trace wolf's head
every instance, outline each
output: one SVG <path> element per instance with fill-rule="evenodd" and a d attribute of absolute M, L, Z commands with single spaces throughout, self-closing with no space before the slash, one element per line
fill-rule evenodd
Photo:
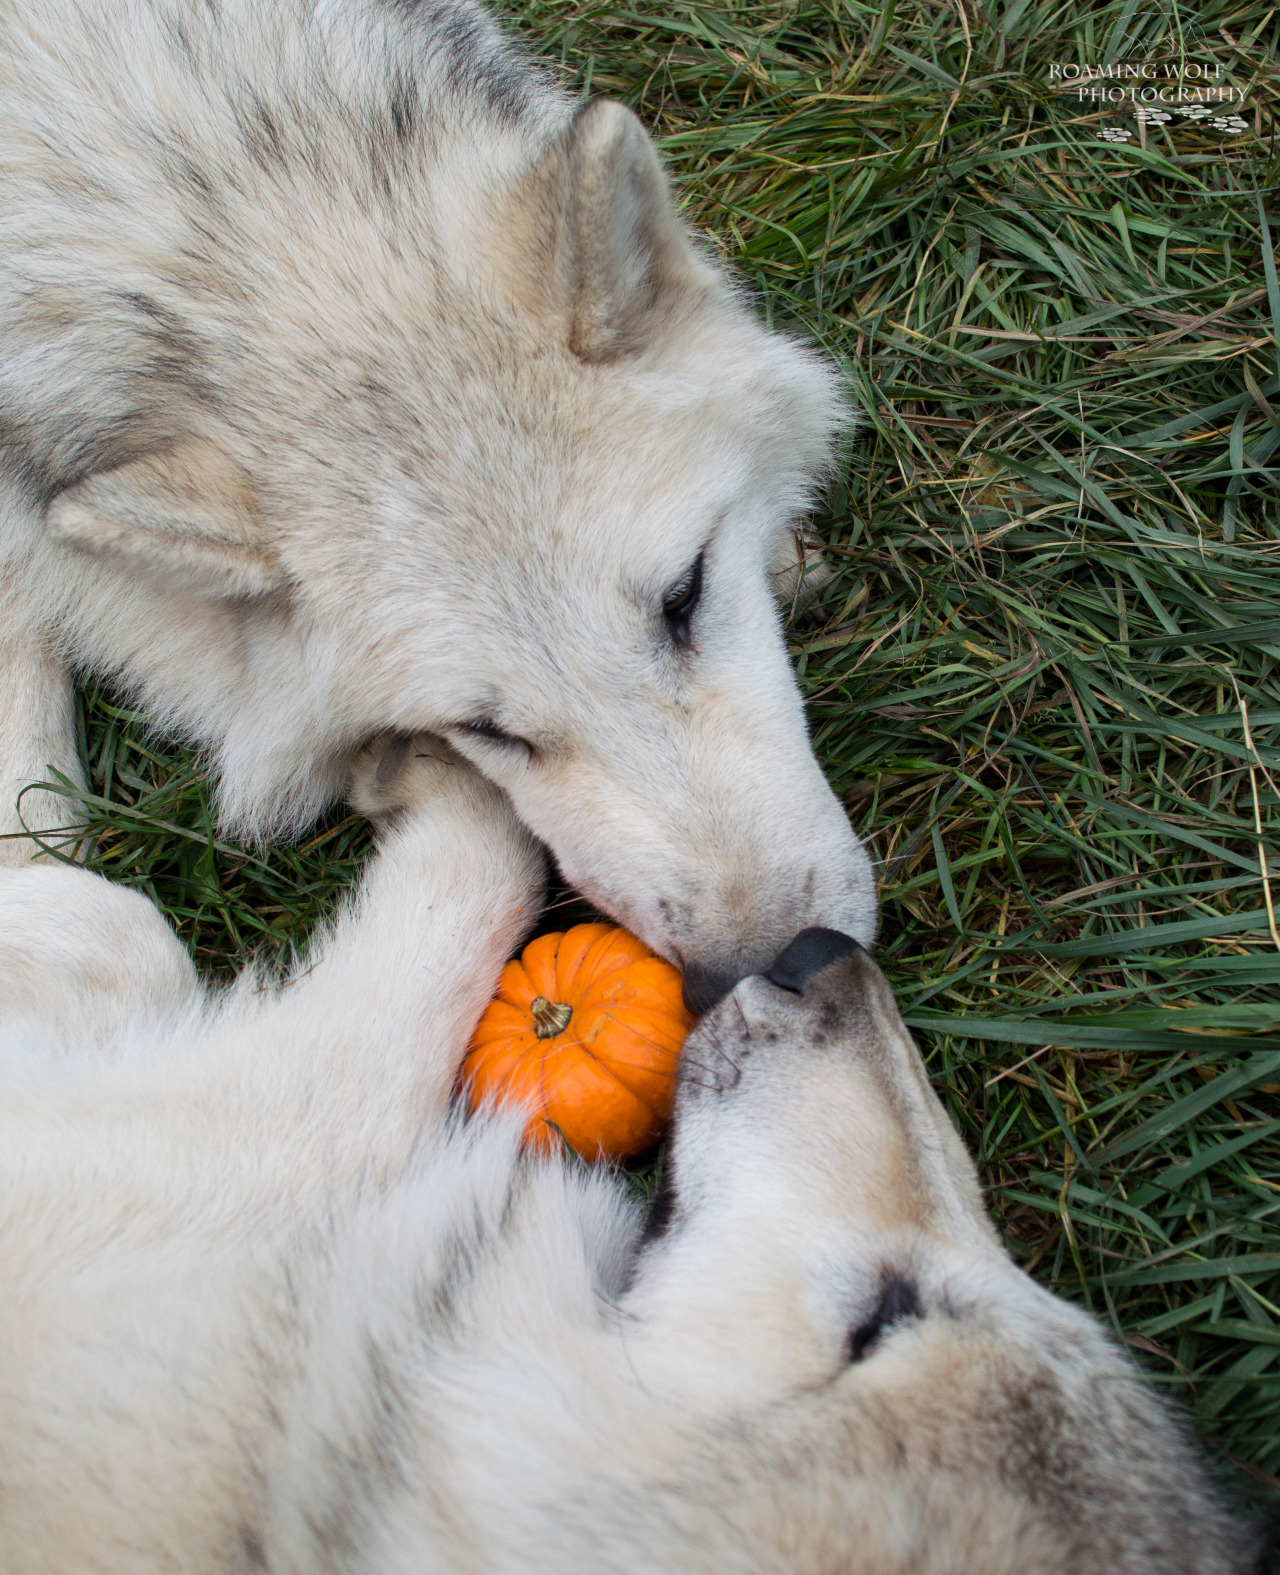
<path fill-rule="evenodd" d="M 212 749 L 220 767 L 224 823 L 246 834 L 295 830 L 340 792 L 350 751 L 380 730 L 442 733 L 505 790 L 577 888 L 686 969 L 691 1003 L 702 1009 L 805 925 L 832 924 L 869 941 L 875 924 L 870 865 L 813 758 L 773 591 L 845 415 L 830 366 L 757 320 L 678 220 L 654 146 L 627 109 L 600 101 L 576 113 L 503 51 L 478 13 L 457 7 L 520 92 L 464 91 L 392 13 L 318 7 L 306 28 L 367 27 L 362 41 L 309 40 L 305 79 L 213 32 L 173 80 L 239 51 L 171 134 L 202 178 L 178 180 L 170 157 L 141 182 L 132 288 L 113 288 L 102 351 L 139 365 L 102 388 L 101 443 L 29 462 L 34 473 L 80 472 L 71 485 L 49 486 L 48 527 L 67 558 L 81 561 L 62 616 L 77 658 L 118 672 L 161 716 Z M 94 267 L 119 271 L 123 240 Z M 171 82 L 137 97 L 173 103 Z"/>
<path fill-rule="evenodd" d="M 641 1471 L 645 1489 L 613 1500 L 611 1514 L 648 1513 L 647 1540 L 670 1535 L 671 1568 L 704 1568 L 671 1550 L 703 1536 L 722 1539 L 716 1569 L 942 1575 L 1256 1575 L 1267 1528 L 1226 1498 L 1163 1399 L 1090 1315 L 1038 1288 L 1000 1249 L 983 1210 L 973 1166 L 938 1099 L 879 969 L 849 939 L 812 931 L 785 952 L 767 976 L 744 980 L 695 1031 L 684 1050 L 672 1143 L 662 1191 L 622 1309 L 628 1368 L 649 1395 L 663 1398 L 684 1441 L 675 1464 L 656 1455 Z"/>

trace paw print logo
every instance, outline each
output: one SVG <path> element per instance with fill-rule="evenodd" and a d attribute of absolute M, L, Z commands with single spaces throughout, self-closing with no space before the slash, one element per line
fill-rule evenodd
<path fill-rule="evenodd" d="M 1194 121 L 1198 121 L 1209 117 L 1213 111 L 1202 105 L 1192 104 L 1194 105 L 1180 105 L 1176 107 L 1176 113 Z"/>
<path fill-rule="evenodd" d="M 1213 118 L 1210 123 L 1214 130 L 1230 135 L 1238 135 L 1248 129 L 1248 122 L 1241 117 L 1235 114 L 1226 116 Z"/>
<path fill-rule="evenodd" d="M 1101 128 L 1098 139 L 1108 143 L 1123 143 L 1132 139 L 1133 132 L 1126 128 L 1115 126 Z"/>
<path fill-rule="evenodd" d="M 1161 124 L 1171 122 L 1172 114 L 1161 109 L 1142 106 L 1137 109 L 1136 114 L 1138 121 L 1143 124 Z"/>

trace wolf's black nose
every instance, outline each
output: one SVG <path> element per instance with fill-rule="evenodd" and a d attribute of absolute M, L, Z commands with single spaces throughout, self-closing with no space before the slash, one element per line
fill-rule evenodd
<path fill-rule="evenodd" d="M 684 971 L 682 992 L 685 1008 L 696 1016 L 701 1016 L 717 1004 L 746 973 L 693 963 Z"/>
<path fill-rule="evenodd" d="M 820 927 L 802 930 L 779 955 L 764 976 L 778 987 L 800 994 L 809 978 L 839 959 L 861 949 L 857 941 L 841 932 Z"/>

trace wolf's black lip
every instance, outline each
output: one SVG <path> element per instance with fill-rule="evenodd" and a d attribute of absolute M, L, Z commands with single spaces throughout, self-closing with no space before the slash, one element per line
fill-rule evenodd
<path fill-rule="evenodd" d="M 861 949 L 859 942 L 842 932 L 822 927 L 811 927 L 800 932 L 778 956 L 764 977 L 778 987 L 797 994 L 802 993 L 809 978 L 836 961 Z"/>
<path fill-rule="evenodd" d="M 682 994 L 685 1006 L 696 1017 L 704 1016 L 728 994 L 744 975 L 742 971 L 716 968 L 693 963 L 686 968 L 683 978 Z"/>

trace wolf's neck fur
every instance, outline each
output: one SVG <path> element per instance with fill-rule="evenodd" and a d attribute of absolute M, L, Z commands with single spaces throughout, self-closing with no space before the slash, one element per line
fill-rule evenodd
<path fill-rule="evenodd" d="M 629 1357 L 626 1319 L 617 1302 L 639 1232 L 639 1213 L 616 1180 L 518 1155 L 508 1127 L 475 1122 L 428 1146 L 393 1192 L 360 1203 L 338 1228 L 303 1232 L 275 1281 L 260 1288 L 263 1315 L 278 1304 L 287 1280 L 295 1351 L 280 1390 L 266 1402 L 251 1472 L 263 1485 L 261 1518 L 240 1535 L 273 1569 L 320 1568 L 325 1545 L 364 1549 L 352 1569 L 460 1569 L 461 1549 L 489 1548 L 494 1570 L 521 1569 L 520 1548 L 555 1536 L 553 1505 L 570 1504 L 582 1488 L 582 1461 L 593 1460 L 605 1481 L 636 1483 L 663 1474 L 677 1440 L 666 1401 L 646 1391 Z"/>

